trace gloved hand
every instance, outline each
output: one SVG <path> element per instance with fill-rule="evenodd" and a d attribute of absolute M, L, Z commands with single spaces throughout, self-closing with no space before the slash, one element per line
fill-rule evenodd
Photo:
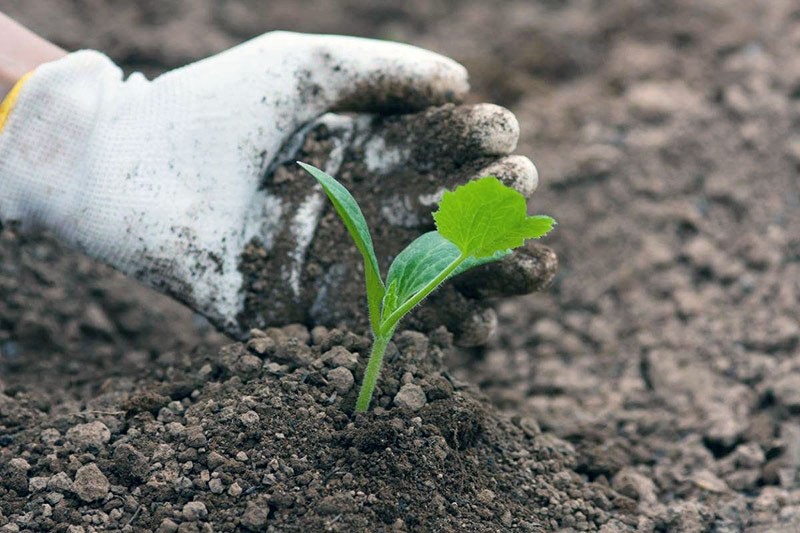
<path fill-rule="evenodd" d="M 412 237 L 427 223 L 434 193 L 458 180 L 486 173 L 495 156 L 509 153 L 516 143 L 517 125 L 511 114 L 493 106 L 472 109 L 450 108 L 394 119 L 325 115 L 326 128 L 297 132 L 299 128 L 328 111 L 408 111 L 457 99 L 468 90 L 464 68 L 449 59 L 406 45 L 352 38 L 272 32 L 223 53 L 148 81 L 137 73 L 124 81 L 120 69 L 100 53 L 85 50 L 41 66 L 17 90 L 0 136 L 0 220 L 27 228 L 43 226 L 71 245 L 187 303 L 225 331 L 240 338 L 251 327 L 314 319 L 327 324 L 359 319 L 354 307 L 363 307 L 363 288 L 355 289 L 346 297 L 331 288 L 343 279 L 358 278 L 356 262 L 339 257 L 350 241 L 329 224 L 318 225 L 326 204 L 311 180 L 279 166 L 283 161 L 302 157 L 343 178 L 351 177 L 365 187 L 354 192 L 362 204 L 381 205 L 380 215 Z M 531 192 L 535 188 L 536 170 L 528 160 L 519 157 L 496 161 L 520 190 Z M 550 253 L 533 254 L 548 268 L 522 268 L 536 284 L 553 273 L 554 259 Z M 309 157 L 295 154 L 308 131 L 312 132 L 304 147 Z M 327 259 L 320 255 L 327 246 L 332 250 Z"/>

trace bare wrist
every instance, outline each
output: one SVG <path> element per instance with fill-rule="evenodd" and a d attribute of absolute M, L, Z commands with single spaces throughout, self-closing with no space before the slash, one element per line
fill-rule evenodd
<path fill-rule="evenodd" d="M 34 33 L 8 17 L 0 13 L 0 99 L 9 92 L 17 81 L 40 65 L 63 57 L 68 53 L 59 47 Z"/>
<path fill-rule="evenodd" d="M 28 72 L 36 68 L 38 65 L 31 67 L 33 68 L 26 69 L 26 65 L 17 63 L 16 61 L 0 56 L 0 101 L 7 95 L 18 81 Z"/>

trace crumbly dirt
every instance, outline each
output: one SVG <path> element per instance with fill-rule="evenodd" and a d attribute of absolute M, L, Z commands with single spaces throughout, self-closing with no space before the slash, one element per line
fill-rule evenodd
<path fill-rule="evenodd" d="M 248 345 L 234 344 L 202 355 L 162 357 L 150 366 L 148 376 L 107 378 L 100 393 L 73 413 L 46 413 L 23 394 L 1 397 L 2 420 L 17 423 L 3 432 L 0 454 L 0 517 L 30 531 L 63 531 L 71 527 L 140 531 L 418 531 L 538 531 L 570 527 L 593 530 L 633 507 L 629 499 L 615 494 L 606 483 L 586 483 L 574 470 L 577 458 L 570 444 L 542 433 L 533 419 L 499 416 L 470 385 L 452 379 L 440 365 L 443 351 L 450 347 L 450 335 L 443 330 L 430 337 L 411 331 L 399 334 L 387 353 L 387 362 L 370 414 L 351 417 L 357 391 L 352 375 L 362 375 L 370 340 L 349 332 L 297 326 L 253 332 Z"/>
<path fill-rule="evenodd" d="M 22 241 L 6 233 L 0 243 L 0 336 L 4 390 L 0 411 L 4 501 L 2 527 L 13 532 L 49 520 L 103 530 L 101 512 L 121 525 L 158 527 L 166 517 L 184 531 L 200 530 L 213 519 L 219 531 L 264 509 L 277 530 L 303 524 L 308 531 L 369 518 L 368 530 L 389 530 L 400 517 L 408 530 L 436 530 L 435 526 L 409 522 L 426 511 L 445 530 L 507 531 L 501 517 L 479 513 L 507 508 L 513 520 L 546 530 L 593 529 L 605 518 L 604 531 L 797 531 L 800 527 L 800 337 L 797 308 L 800 297 L 800 106 L 800 18 L 793 0 L 705 2 L 575 1 L 508 1 L 310 2 L 235 0 L 181 2 L 0 1 L 0 7 L 67 47 L 96 47 L 128 67 L 156 74 L 273 28 L 346 33 L 403 40 L 442 52 L 464 63 L 472 73 L 473 101 L 491 100 L 513 109 L 522 125 L 520 151 L 535 159 L 542 179 L 533 208 L 557 216 L 560 226 L 547 243 L 559 252 L 561 271 L 548 292 L 499 305 L 500 335 L 490 349 L 444 353 L 448 383 L 474 383 L 487 397 L 457 387 L 452 397 L 428 402 L 425 415 L 402 412 L 386 400 L 383 413 L 339 425 L 326 411 L 341 412 L 341 397 L 322 407 L 318 398 L 332 387 L 312 376 L 294 390 L 281 388 L 301 374 L 273 375 L 262 369 L 249 380 L 224 368 L 220 336 L 197 332 L 191 313 L 40 237 Z M 206 439 L 224 451 L 222 494 L 201 486 L 209 458 L 168 432 L 159 412 L 172 403 L 184 428 L 211 419 Z M 28 494 L 33 473 L 65 472 L 72 486 L 80 468 L 94 463 L 109 482 L 109 502 L 82 503 L 73 491 L 47 501 L 65 479 L 57 477 L 52 488 Z M 468 448 L 433 443 L 451 433 L 432 410 L 434 405 L 457 406 L 458 396 L 482 414 L 483 429 Z M 112 444 L 50 458 L 71 426 L 97 419 L 107 424 Z M 289 430 L 298 413 L 276 418 L 274 405 L 240 400 L 260 393 L 327 414 L 321 419 L 303 418 L 302 426 L 340 436 L 323 444 Z M 392 457 L 381 447 L 379 461 L 364 463 L 363 435 L 393 435 Z M 266 436 L 254 445 L 238 418 L 253 409 Z M 86 498 L 105 489 L 93 468 L 85 468 L 79 486 Z M 546 508 L 524 488 L 535 478 L 546 493 L 568 498 Z M 165 476 L 155 490 L 125 473 L 150 471 L 156 462 Z M 270 501 L 269 473 L 284 487 L 305 487 Z M 510 454 L 531 468 L 505 472 L 514 462 L 473 464 L 478 458 L 507 461 Z M 317 484 L 314 472 L 332 472 L 328 457 L 349 468 Z M 443 369 L 421 364 L 411 381 L 420 384 Z M 105 406 L 109 394 L 141 398 L 125 407 Z M 424 508 L 377 505 L 395 494 Z M 410 462 L 446 452 L 445 467 Z M 277 468 L 248 462 L 267 460 L 260 450 L 275 450 Z M 196 380 L 181 393 L 165 389 L 185 379 Z M 305 471 L 292 463 L 292 452 L 315 466 Z M 464 480 L 466 485 L 441 481 L 433 471 Z M 175 452 L 175 459 L 156 455 L 162 443 Z M 235 456 L 240 449 L 249 457 L 240 465 Z M 239 497 L 227 493 L 241 479 Z M 544 461 L 543 440 L 554 457 Z M 264 497 L 248 511 L 246 500 Z M 209 417 L 211 398 L 220 411 Z M 212 373 L 200 372 L 208 359 Z"/>

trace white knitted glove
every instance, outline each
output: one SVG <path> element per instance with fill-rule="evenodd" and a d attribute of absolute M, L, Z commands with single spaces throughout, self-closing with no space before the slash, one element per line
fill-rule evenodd
<path fill-rule="evenodd" d="M 28 228 L 39 226 L 50 230 L 67 243 L 187 303 L 229 333 L 240 337 L 250 327 L 303 318 L 296 312 L 276 317 L 243 312 L 253 276 L 242 267 L 243 252 L 256 241 L 270 257 L 279 234 L 293 243 L 267 270 L 281 278 L 261 280 L 288 300 L 306 305 L 300 289 L 306 255 L 325 202 L 308 178 L 302 184 L 309 194 L 298 202 L 272 183 L 274 171 L 304 140 L 298 128 L 328 111 L 408 111 L 458 98 L 468 89 L 464 68 L 447 58 L 406 45 L 337 36 L 318 36 L 278 32 L 266 34 L 223 53 L 148 81 L 137 73 L 124 80 L 121 70 L 99 52 L 81 51 L 38 68 L 20 90 L 0 136 L 0 221 Z M 353 138 L 353 120 L 331 115 L 325 119 L 334 131 L 327 154 L 320 163 L 335 175 Z M 372 154 L 374 166 L 390 155 L 379 150 Z M 528 181 L 535 180 L 535 169 L 522 163 Z"/>

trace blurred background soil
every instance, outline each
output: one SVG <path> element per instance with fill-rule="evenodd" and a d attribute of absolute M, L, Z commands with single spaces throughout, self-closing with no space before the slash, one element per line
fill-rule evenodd
<path fill-rule="evenodd" d="M 554 285 L 543 293 L 500 304 L 499 336 L 486 351 L 452 354 L 448 368 L 458 378 L 477 384 L 493 404 L 512 417 L 525 417 L 574 446 L 578 460 L 573 470 L 586 481 L 605 484 L 631 501 L 640 531 L 800 531 L 800 176 L 800 6 L 792 0 L 558 1 L 322 1 L 188 0 L 171 2 L 103 0 L 0 1 L 0 9 L 68 49 L 97 48 L 127 68 L 153 75 L 222 50 L 270 29 L 340 33 L 400 40 L 441 52 L 463 63 L 471 72 L 473 102 L 492 101 L 514 110 L 523 128 L 519 151 L 537 162 L 541 184 L 533 202 L 536 211 L 555 215 L 560 225 L 546 243 L 558 252 L 562 267 Z M 41 236 L 22 239 L 5 232 L 0 240 L 0 374 L 7 396 L 31 399 L 43 413 L 78 411 L 112 377 L 143 375 L 167 353 L 211 352 L 228 341 L 184 308 Z"/>

